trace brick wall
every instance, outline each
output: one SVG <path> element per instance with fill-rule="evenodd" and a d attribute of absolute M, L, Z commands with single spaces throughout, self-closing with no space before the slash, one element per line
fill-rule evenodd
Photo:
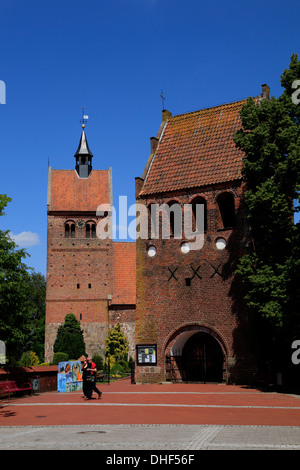
<path fill-rule="evenodd" d="M 81 228 L 76 227 L 75 238 L 65 238 L 65 223 L 70 220 L 74 222 L 94 220 L 96 224 L 98 219 L 94 214 L 48 214 L 47 284 L 46 315 L 45 358 L 47 362 L 53 359 L 53 345 L 56 338 L 59 325 L 63 322 L 66 314 L 73 313 L 80 322 L 83 330 L 87 353 L 104 355 L 105 347 L 105 341 L 109 329 L 119 322 L 129 342 L 129 353 L 133 358 L 135 354 L 135 244 L 113 242 L 109 239 L 105 240 L 86 238 L 85 227 Z"/>
<path fill-rule="evenodd" d="M 174 199 L 182 205 L 190 202 L 194 196 L 203 196 L 207 203 L 207 228 L 204 245 L 201 250 L 192 250 L 186 255 L 180 251 L 181 240 L 172 239 L 171 240 L 137 240 L 137 298 L 136 321 L 136 344 L 157 343 L 158 357 L 157 366 L 136 366 L 136 380 L 142 382 L 166 380 L 166 356 L 171 350 L 176 338 L 190 329 L 197 331 L 205 331 L 214 336 L 219 343 L 224 355 L 224 379 L 238 380 L 242 368 L 252 374 L 252 359 L 247 342 L 246 325 L 247 321 L 240 289 L 236 284 L 235 273 L 236 262 L 244 251 L 249 241 L 243 206 L 243 186 L 239 183 L 228 185 L 224 184 L 203 189 L 193 193 L 178 192 L 158 197 L 138 199 L 138 202 L 147 205 L 155 201 L 160 205 Z M 235 228 L 223 230 L 221 216 L 216 197 L 224 191 L 230 192 L 234 195 L 235 213 Z M 217 249 L 216 240 L 220 237 L 224 238 L 228 244 L 224 250 Z M 155 245 L 157 252 L 155 257 L 151 258 L 146 254 L 148 245 Z M 236 373 L 237 360 L 239 365 Z"/>
<path fill-rule="evenodd" d="M 92 219 L 97 222 L 97 217 L 83 214 L 70 216 L 49 214 L 48 219 L 47 279 L 46 312 L 46 347 L 45 356 L 47 361 L 52 360 L 53 350 L 53 345 L 58 327 L 63 321 L 67 313 L 73 313 L 80 322 L 83 330 L 88 354 L 100 353 L 103 349 L 103 341 L 107 334 L 108 322 L 108 296 L 112 294 L 113 284 L 112 280 L 113 272 L 113 254 L 112 241 L 89 238 L 85 238 L 85 227 L 81 228 L 76 227 L 75 238 L 65 238 L 65 222 L 71 218 L 75 223 L 79 220 L 87 221 Z"/>

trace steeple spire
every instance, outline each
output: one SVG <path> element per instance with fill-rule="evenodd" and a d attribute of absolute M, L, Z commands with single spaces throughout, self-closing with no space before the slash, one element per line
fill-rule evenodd
<path fill-rule="evenodd" d="M 82 107 L 83 112 L 82 121 L 82 132 L 78 148 L 74 156 L 76 159 L 76 170 L 80 178 L 88 178 L 92 170 L 92 159 L 93 155 L 90 151 L 85 133 L 85 123 L 89 117 L 84 114 L 84 107 Z"/>

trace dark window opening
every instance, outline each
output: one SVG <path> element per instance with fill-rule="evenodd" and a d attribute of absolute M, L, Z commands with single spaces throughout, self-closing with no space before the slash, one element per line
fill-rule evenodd
<path fill-rule="evenodd" d="M 70 221 L 65 224 L 65 238 L 75 238 L 75 224 L 72 222 Z"/>
<path fill-rule="evenodd" d="M 232 193 L 228 192 L 224 192 L 218 196 L 217 201 L 221 217 L 222 224 L 222 228 L 225 229 L 230 229 L 234 227 L 235 223 L 235 216 L 234 197 Z"/>
<path fill-rule="evenodd" d="M 172 210 L 170 213 L 170 236 L 173 237 L 174 237 L 175 223 L 175 218 L 174 213 Z"/>
<path fill-rule="evenodd" d="M 69 226 L 67 223 L 65 226 L 65 238 L 69 238 L 70 236 L 70 231 Z"/>
<path fill-rule="evenodd" d="M 88 288 L 91 289 L 91 284 L 88 284 Z"/>
<path fill-rule="evenodd" d="M 193 232 L 198 232 L 202 233 L 204 229 L 204 232 L 208 231 L 207 230 L 207 206 L 205 198 L 201 197 L 197 197 L 193 199 L 192 204 L 192 228 Z M 203 205 L 203 211 L 199 206 L 197 210 L 197 205 Z M 201 216 L 203 216 L 205 220 L 201 220 Z M 200 221 L 199 219 L 200 216 Z"/>
<path fill-rule="evenodd" d="M 181 236 L 182 232 L 182 213 L 180 204 L 174 201 L 168 204 L 169 208 L 169 214 L 170 234 L 170 238 L 173 238 L 177 236 Z"/>
<path fill-rule="evenodd" d="M 96 238 L 96 224 L 94 223 L 87 223 L 86 226 L 86 238 Z"/>
<path fill-rule="evenodd" d="M 185 282 L 186 286 L 191 286 L 191 278 L 185 278 Z"/>
<path fill-rule="evenodd" d="M 77 284 L 77 289 L 81 288 L 80 287 L 80 284 Z"/>
<path fill-rule="evenodd" d="M 156 204 L 150 204 L 148 207 L 148 238 L 151 239 L 155 239 L 159 237 L 156 216 Z"/>

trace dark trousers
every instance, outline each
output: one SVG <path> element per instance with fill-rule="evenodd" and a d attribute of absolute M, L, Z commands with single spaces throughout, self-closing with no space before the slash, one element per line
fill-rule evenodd
<path fill-rule="evenodd" d="M 101 393 L 97 387 L 96 384 L 96 380 L 91 382 L 89 381 L 86 382 L 87 386 L 86 387 L 86 394 L 87 398 L 91 398 L 92 396 L 93 391 L 95 391 L 100 397 Z"/>
<path fill-rule="evenodd" d="M 88 396 L 88 392 L 89 386 L 87 381 L 86 380 L 85 378 L 83 381 L 83 385 L 82 390 L 83 388 L 83 394 L 86 396 Z"/>

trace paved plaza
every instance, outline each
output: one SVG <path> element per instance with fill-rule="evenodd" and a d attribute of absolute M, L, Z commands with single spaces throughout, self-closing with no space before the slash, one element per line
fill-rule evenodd
<path fill-rule="evenodd" d="M 193 451 L 204 450 L 300 450 L 300 396 L 273 392 L 264 392 L 246 387 L 209 384 L 160 384 L 134 385 L 128 380 L 121 380 L 114 383 L 100 385 L 103 395 L 100 400 L 84 401 L 81 392 L 64 393 L 50 392 L 8 399 L 0 398 L 0 450 L 7 450 L 114 450 L 118 451 L 161 450 Z"/>
<path fill-rule="evenodd" d="M 145 450 L 162 450 L 169 451 L 182 450 L 186 451 L 207 450 L 300 450 L 300 427 L 250 426 L 226 426 L 192 425 L 88 425 L 74 426 L 31 426 L 0 428 L 0 450 L 117 450 L 130 450 L 134 451 Z"/>

